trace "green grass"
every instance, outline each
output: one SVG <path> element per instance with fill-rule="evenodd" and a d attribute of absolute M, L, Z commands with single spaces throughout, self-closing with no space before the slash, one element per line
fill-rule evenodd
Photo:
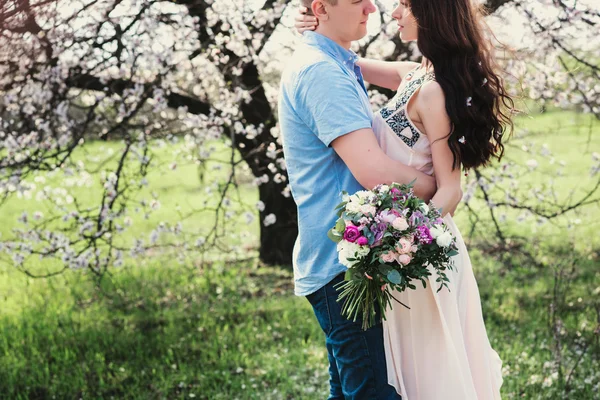
<path fill-rule="evenodd" d="M 592 153 L 600 153 L 600 122 L 591 116 L 567 112 L 550 112 L 545 114 L 519 117 L 516 122 L 515 137 L 508 142 L 502 164 L 506 163 L 517 164 L 509 169 L 518 179 L 518 187 L 510 187 L 511 180 L 505 177 L 497 184 L 518 199 L 520 204 L 538 208 L 541 202 L 533 196 L 531 190 L 536 189 L 543 193 L 546 199 L 559 205 L 573 204 L 598 182 L 599 176 L 591 176 L 589 172 L 594 163 Z M 570 213 L 559 219 L 548 220 L 525 214 L 521 221 L 517 218 L 524 211 L 502 208 L 497 210 L 497 216 L 505 216 L 502 226 L 507 233 L 520 235 L 529 234 L 535 239 L 540 236 L 545 243 L 554 245 L 564 243 L 565 238 L 586 238 L 577 242 L 578 249 L 588 251 L 600 245 L 600 237 L 596 233 L 600 225 L 600 204 L 597 203 Z M 480 214 L 482 230 L 476 232 L 475 238 L 487 235 L 493 230 L 489 223 L 487 202 L 475 201 L 470 204 Z M 456 217 L 457 222 L 463 229 L 469 225 L 469 214 L 459 207 Z M 492 199 L 496 202 L 506 201 L 504 194 L 494 189 Z M 536 160 L 538 167 L 530 171 L 524 164 L 529 160 Z M 498 175 L 498 168 L 492 167 L 484 171 L 485 176 Z M 544 211 L 558 211 L 561 207 L 544 204 Z M 467 181 L 475 179 L 472 173 L 462 186 L 466 187 Z M 544 147 L 551 154 L 543 156 Z M 552 198 L 551 192 L 555 193 L 556 199 Z"/>
<path fill-rule="evenodd" d="M 140 260 L 130 260 L 97 283 L 82 271 L 71 271 L 51 279 L 31 279 L 7 264 L 0 263 L 0 399 L 323 399 L 327 393 L 327 360 L 323 336 L 307 300 L 293 296 L 291 272 L 276 268 L 257 266 L 256 261 L 200 263 L 193 253 L 182 265 L 174 257 L 160 254 Z M 512 223 L 510 217 L 505 224 L 508 229 L 537 233 L 531 247 L 541 267 L 535 267 L 525 258 L 515 254 L 504 265 L 478 241 L 493 235 L 485 223 L 471 242 L 471 256 L 479 285 L 489 338 L 503 360 L 505 379 L 502 391 L 504 399 L 595 399 L 600 379 L 599 347 L 597 339 L 587 351 L 573 374 L 569 395 L 564 395 L 564 382 L 552 373 L 556 348 L 550 327 L 550 306 L 552 302 L 565 327 L 559 336 L 566 375 L 578 359 L 576 339 L 591 337 L 598 321 L 594 307 L 600 294 L 598 221 L 600 213 L 595 205 L 576 215 L 584 221 L 568 232 L 559 224 Z M 556 178 L 562 188 L 583 189 L 593 181 L 588 174 L 592 152 L 600 150 L 599 124 L 594 121 L 589 135 L 590 119 L 573 113 L 553 113 L 518 120 L 518 127 L 528 129 L 527 137 L 514 141 L 507 150 L 510 158 L 520 162 L 534 157 L 520 147 L 528 142 L 540 147 L 545 142 L 558 161 L 565 160 L 564 176 Z M 161 193 L 162 207 L 147 220 L 139 213 L 122 240 L 148 233 L 158 222 L 176 217 L 177 205 L 188 211 L 207 198 L 197 178 L 197 166 L 181 163 L 176 170 L 154 168 L 142 197 L 149 197 L 151 192 Z M 15 219 L 24 209 L 32 213 L 40 204 L 32 200 L 12 200 L 3 207 L 0 231 L 4 240 L 19 223 Z M 551 160 L 536 156 L 541 163 L 537 170 L 522 177 L 521 185 L 539 185 L 552 170 Z M 554 297 L 554 275 L 558 267 L 574 262 L 574 270 L 567 281 L 571 284 Z M 74 197 L 89 203 L 100 191 L 100 182 L 95 176 L 91 188 L 72 188 Z M 85 147 L 90 155 L 107 155 L 106 149 L 118 144 L 92 143 Z M 158 151 L 157 163 L 167 164 L 173 159 L 177 145 Z M 257 199 L 255 189 L 245 183 L 240 189 L 251 206 Z M 468 226 L 465 209 L 458 211 L 457 219 L 464 232 Z M 249 245 L 256 244 L 257 223 L 245 228 L 250 232 Z M 207 223 L 207 215 L 190 218 L 190 225 Z M 42 270 L 49 267 L 43 262 L 32 260 L 30 266 Z M 58 185 L 61 177 L 55 176 L 45 184 Z M 474 201 L 473 207 L 483 208 L 481 202 Z"/>
<path fill-rule="evenodd" d="M 266 398 L 303 398 L 311 390 L 322 394 L 327 382 L 324 369 L 315 369 L 323 360 L 322 343 L 317 324 L 307 303 L 291 295 L 289 274 L 275 269 L 264 270 L 244 265 L 234 266 L 218 265 L 202 270 L 184 270 L 180 267 L 152 263 L 144 268 L 137 267 L 106 284 L 105 290 L 116 296 L 122 289 L 129 300 L 100 298 L 91 285 L 72 272 L 50 282 L 26 280 L 13 276 L 11 288 L 3 287 L 1 292 L 11 299 L 12 312 L 3 313 L 1 320 L 0 361 L 0 391 L 12 399 L 59 398 L 171 399 L 196 397 L 201 399 Z"/>

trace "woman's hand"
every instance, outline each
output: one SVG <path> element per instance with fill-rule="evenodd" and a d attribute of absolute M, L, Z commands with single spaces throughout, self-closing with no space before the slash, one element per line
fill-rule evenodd
<path fill-rule="evenodd" d="M 308 9 L 305 7 L 299 7 L 298 14 L 295 18 L 295 23 L 294 25 L 297 31 L 301 34 L 305 31 L 310 30 L 315 30 L 318 25 L 318 22 L 315 16 L 307 15 Z"/>

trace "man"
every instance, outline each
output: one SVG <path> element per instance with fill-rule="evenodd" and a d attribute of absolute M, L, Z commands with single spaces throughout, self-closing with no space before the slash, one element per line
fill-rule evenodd
<path fill-rule="evenodd" d="M 371 0 L 301 0 L 320 22 L 316 30 L 305 32 L 301 43 L 282 75 L 278 110 L 291 191 L 298 208 L 299 233 L 293 255 L 295 295 L 307 297 L 325 334 L 330 366 L 330 399 L 400 399 L 393 387 L 388 385 L 381 322 L 365 332 L 361 329 L 361 321 L 351 322 L 341 315 L 341 308 L 334 285 L 342 281 L 346 268 L 338 262 L 335 244 L 327 238 L 327 231 L 334 225 L 337 218 L 334 209 L 341 200 L 341 190 L 352 193 L 365 188 L 372 189 L 376 184 L 408 183 L 416 178 L 415 193 L 428 201 L 435 192 L 435 182 L 433 178 L 389 158 L 380 148 L 371 127 L 373 115 L 355 53 L 349 50 L 352 41 L 360 39 L 366 35 L 368 15 L 377 11 Z"/>

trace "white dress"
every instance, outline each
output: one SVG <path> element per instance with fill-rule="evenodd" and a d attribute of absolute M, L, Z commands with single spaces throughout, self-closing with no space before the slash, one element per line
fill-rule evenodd
<path fill-rule="evenodd" d="M 443 219 L 457 239 L 459 254 L 454 258 L 455 268 L 448 273 L 450 291 L 443 289 L 439 292 L 435 273 L 431 275 L 426 290 L 419 281 L 416 289 L 393 294 L 398 300 L 409 306 L 410 310 L 398 304 L 386 312 L 387 320 L 383 322 L 384 340 L 389 384 L 395 387 L 404 400 L 491 400 L 500 399 L 500 388 L 502 384 L 501 361 L 498 355 L 491 347 L 486 331 L 482 314 L 480 297 L 469 256 L 461 235 L 449 214 Z M 373 129 L 381 147 L 390 157 L 428 174 L 434 174 L 429 140 L 409 119 L 406 106 L 412 97 L 424 83 L 435 79 L 433 73 L 424 73 L 417 69 L 406 75 L 394 98 L 375 115 Z"/>

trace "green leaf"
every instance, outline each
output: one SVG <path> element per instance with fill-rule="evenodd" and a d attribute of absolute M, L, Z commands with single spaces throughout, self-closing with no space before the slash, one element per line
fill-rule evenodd
<path fill-rule="evenodd" d="M 378 269 L 382 275 L 387 276 L 388 273 L 392 271 L 392 267 L 389 266 L 385 264 L 381 263 L 380 265 L 379 263 Z"/>
<path fill-rule="evenodd" d="M 348 281 L 352 280 L 353 276 L 353 274 L 351 270 L 349 268 L 345 273 L 345 278 L 343 278 L 347 281 Z"/>
<path fill-rule="evenodd" d="M 337 220 L 335 227 L 336 230 L 341 233 L 345 231 L 346 226 L 345 222 L 343 218 L 341 218 Z"/>
<path fill-rule="evenodd" d="M 328 238 L 332 240 L 333 242 L 338 243 L 343 239 L 343 236 L 333 228 L 329 230 L 327 234 Z"/>
<path fill-rule="evenodd" d="M 400 274 L 397 270 L 392 270 L 386 275 L 388 280 L 392 283 L 397 284 L 401 284 L 402 280 L 402 278 Z"/>
<path fill-rule="evenodd" d="M 344 201 L 342 201 L 342 202 L 338 204 L 335 208 L 336 210 L 342 208 L 346 206 L 344 205 L 348 204 Z"/>
<path fill-rule="evenodd" d="M 450 257 L 455 256 L 459 254 L 458 251 L 454 250 L 452 250 L 446 254 Z"/>

